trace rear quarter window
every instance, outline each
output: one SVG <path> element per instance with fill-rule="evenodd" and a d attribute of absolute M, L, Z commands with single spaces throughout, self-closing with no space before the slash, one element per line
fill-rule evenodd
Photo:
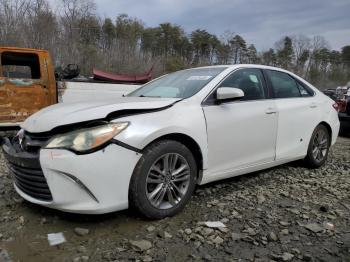
<path fill-rule="evenodd" d="M 309 87 L 303 83 L 297 80 L 296 80 L 298 88 L 299 88 L 300 92 L 302 97 L 309 97 L 314 95 L 314 91 Z"/>

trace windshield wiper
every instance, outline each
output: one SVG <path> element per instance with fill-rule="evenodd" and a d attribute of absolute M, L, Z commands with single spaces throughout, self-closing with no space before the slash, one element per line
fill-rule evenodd
<path fill-rule="evenodd" d="M 138 97 L 144 97 L 157 98 L 161 98 L 161 96 L 149 96 L 141 95 Z"/>

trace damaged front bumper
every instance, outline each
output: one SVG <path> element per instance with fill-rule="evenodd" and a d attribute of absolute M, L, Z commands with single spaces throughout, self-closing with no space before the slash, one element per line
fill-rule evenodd
<path fill-rule="evenodd" d="M 115 144 L 111 144 L 104 148 L 91 154 L 77 155 L 67 150 L 57 149 L 41 149 L 36 153 L 23 151 L 16 142 L 12 142 L 7 138 L 3 138 L 2 142 L 2 147 L 5 157 L 9 164 L 9 168 L 14 178 L 14 183 L 16 191 L 25 199 L 33 203 L 52 208 L 64 211 L 76 213 L 97 214 L 111 212 L 128 208 L 128 198 L 129 184 L 134 168 L 142 154 L 136 152 Z"/>
<path fill-rule="evenodd" d="M 29 196 L 41 201 L 49 202 L 52 201 L 52 196 L 45 177 L 42 170 L 40 166 L 39 158 L 39 154 L 34 153 L 30 153 L 23 151 L 18 147 L 13 146 L 9 138 L 3 138 L 1 142 L 3 151 L 6 158 L 9 164 L 9 168 L 14 178 L 14 183 L 16 190 L 24 193 Z"/>

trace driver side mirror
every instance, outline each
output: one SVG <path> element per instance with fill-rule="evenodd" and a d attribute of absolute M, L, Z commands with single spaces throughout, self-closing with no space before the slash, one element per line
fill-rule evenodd
<path fill-rule="evenodd" d="M 216 100 L 217 98 L 218 102 L 222 102 L 228 100 L 233 100 L 238 99 L 244 97 L 244 93 L 241 89 L 229 87 L 221 87 L 217 89 L 216 94 Z"/>

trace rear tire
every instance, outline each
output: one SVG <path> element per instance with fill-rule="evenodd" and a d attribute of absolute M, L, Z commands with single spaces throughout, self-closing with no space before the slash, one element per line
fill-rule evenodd
<path fill-rule="evenodd" d="M 197 176 L 197 169 L 196 162 L 190 150 L 185 146 L 178 142 L 170 140 L 161 140 L 152 144 L 145 149 L 143 155 L 138 162 L 134 170 L 131 180 L 129 190 L 129 201 L 130 207 L 134 209 L 146 217 L 152 219 L 160 219 L 172 216 L 180 212 L 190 199 L 195 188 Z"/>
<path fill-rule="evenodd" d="M 330 140 L 331 140 L 329 132 L 326 126 L 319 124 L 315 129 L 312 135 L 309 143 L 307 155 L 304 160 L 304 161 L 309 168 L 318 168 L 322 166 L 325 162 L 327 159 L 330 146 L 331 142 Z"/>

